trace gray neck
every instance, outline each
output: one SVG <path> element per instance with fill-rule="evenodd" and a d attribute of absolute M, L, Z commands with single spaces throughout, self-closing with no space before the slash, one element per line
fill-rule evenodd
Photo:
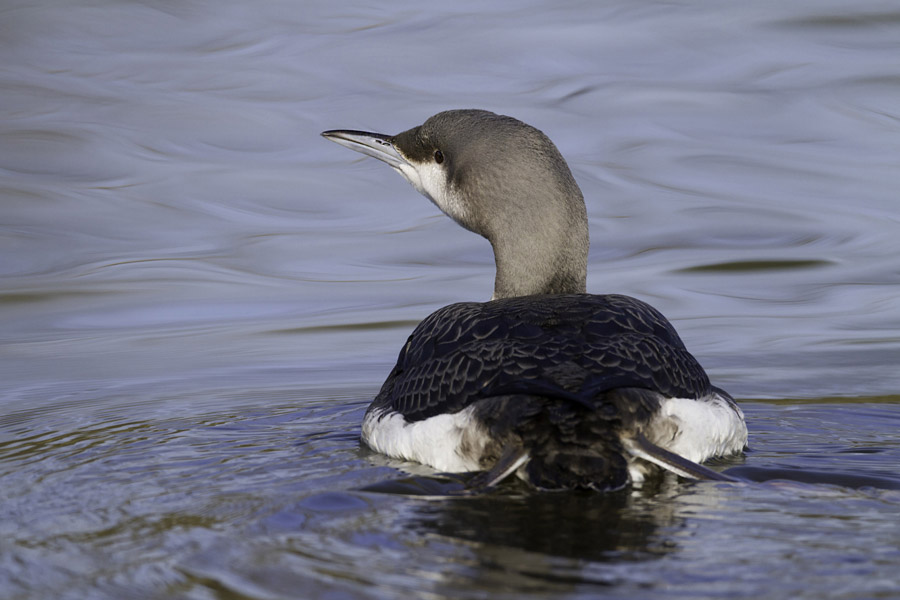
<path fill-rule="evenodd" d="M 539 294 L 583 293 L 585 289 L 589 240 L 586 210 L 582 194 L 568 166 L 556 147 L 542 132 L 518 120 L 484 111 L 462 110 L 439 113 L 420 126 L 395 136 L 393 143 L 419 166 L 400 171 L 410 182 L 460 225 L 487 238 L 493 246 L 496 265 L 494 299 Z M 441 150 L 442 160 L 436 164 L 433 158 L 436 147 Z"/>
<path fill-rule="evenodd" d="M 484 233 L 492 245 L 495 257 L 496 271 L 493 299 L 540 294 L 584 293 L 586 289 L 586 278 L 589 241 L 588 226 L 585 208 L 579 194 L 578 201 L 567 205 L 568 211 L 555 214 L 530 211 L 536 218 L 526 222 L 518 221 L 510 227 Z"/>

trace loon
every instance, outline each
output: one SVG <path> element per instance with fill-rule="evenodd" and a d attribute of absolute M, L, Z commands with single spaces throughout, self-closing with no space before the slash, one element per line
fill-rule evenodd
<path fill-rule="evenodd" d="M 496 268 L 493 296 L 489 301 L 455 303 L 435 311 L 417 326 L 402 349 L 396 364 L 364 416 L 361 440 L 376 452 L 426 465 L 443 472 L 479 472 L 472 486 L 491 487 L 512 474 L 541 490 L 578 489 L 609 491 L 640 484 L 659 467 L 691 479 L 731 479 L 699 464 L 709 458 L 740 453 L 748 442 L 743 412 L 727 392 L 711 384 L 703 368 L 687 350 L 670 322 L 652 306 L 629 296 L 587 294 L 588 221 L 583 196 L 565 160 L 551 140 L 539 130 L 516 119 L 482 110 L 467 109 L 441 112 L 397 136 L 351 130 L 323 131 L 324 138 L 387 163 L 458 224 L 486 238 L 492 245 Z"/>

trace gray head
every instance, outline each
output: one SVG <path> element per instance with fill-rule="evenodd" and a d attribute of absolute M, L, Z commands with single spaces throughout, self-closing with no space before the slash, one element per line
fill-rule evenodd
<path fill-rule="evenodd" d="M 336 130 L 323 132 L 323 136 L 342 145 L 386 162 L 460 225 L 487 238 L 493 246 L 497 270 L 493 298 L 538 294 L 580 293 L 585 291 L 588 244 L 588 225 L 583 197 L 565 161 L 551 140 L 539 130 L 513 118 L 481 110 L 452 110 L 435 114 L 422 125 L 393 136 L 360 131 Z"/>

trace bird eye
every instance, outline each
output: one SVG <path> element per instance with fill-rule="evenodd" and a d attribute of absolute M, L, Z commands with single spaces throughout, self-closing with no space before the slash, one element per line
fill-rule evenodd
<path fill-rule="evenodd" d="M 437 164 L 441 164 L 445 158 L 440 150 L 435 150 L 434 155 L 434 159 Z"/>

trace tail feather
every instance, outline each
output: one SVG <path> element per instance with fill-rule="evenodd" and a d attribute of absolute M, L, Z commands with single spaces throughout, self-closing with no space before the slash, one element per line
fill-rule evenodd
<path fill-rule="evenodd" d="M 537 394 L 515 394 L 486 398 L 478 408 L 477 417 L 496 443 L 485 456 L 487 470 L 474 480 L 474 487 L 491 487 L 516 472 L 537 489 L 551 490 L 579 488 L 606 491 L 621 489 L 631 482 L 629 465 L 636 458 L 687 478 L 724 481 L 734 480 L 652 444 L 640 431 L 654 418 L 660 404 L 660 393 L 640 388 L 620 388 L 593 395 L 585 396 L 559 389 L 542 390 Z"/>
<path fill-rule="evenodd" d="M 466 486 L 471 490 L 477 490 L 494 486 L 513 474 L 530 460 L 530 456 L 527 450 L 518 445 L 508 445 L 495 464 L 489 470 L 481 472 L 472 479 Z"/>
<path fill-rule="evenodd" d="M 550 397 L 542 395 L 512 395 L 489 398 L 479 407 L 478 418 L 496 444 L 487 454 L 486 472 L 475 480 L 476 485 L 486 487 L 497 483 L 516 472 L 534 487 L 546 490 L 570 489 L 617 490 L 629 483 L 627 455 L 619 439 L 617 410 L 606 402 L 590 399 L 578 402 L 557 393 Z"/>
<path fill-rule="evenodd" d="M 641 433 L 638 433 L 631 438 L 624 440 L 624 448 L 633 456 L 654 464 L 664 469 L 686 478 L 698 480 L 727 481 L 733 482 L 737 480 L 727 475 L 712 470 L 704 466 L 684 458 L 652 443 Z"/>

